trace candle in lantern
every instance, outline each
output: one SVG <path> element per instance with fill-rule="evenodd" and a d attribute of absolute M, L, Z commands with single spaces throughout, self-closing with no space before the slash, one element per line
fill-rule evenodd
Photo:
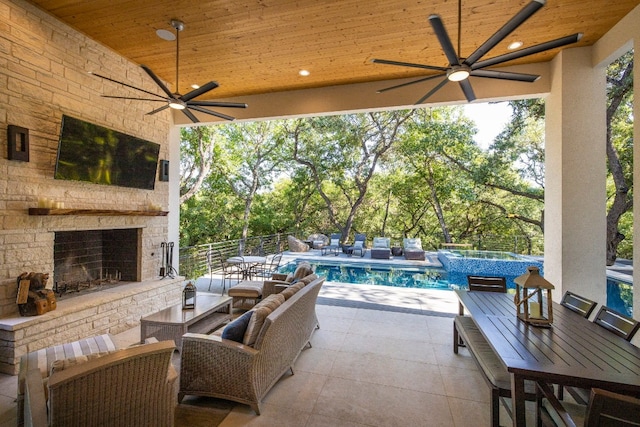
<path fill-rule="evenodd" d="M 541 310 L 540 303 L 536 302 L 530 302 L 529 305 L 529 311 L 530 317 L 535 318 L 541 318 Z"/>

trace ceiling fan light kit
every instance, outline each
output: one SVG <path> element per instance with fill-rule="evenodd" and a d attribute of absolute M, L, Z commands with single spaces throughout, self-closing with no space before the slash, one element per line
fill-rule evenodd
<path fill-rule="evenodd" d="M 201 86 L 193 85 L 197 88 L 182 96 L 178 91 L 179 77 L 179 33 L 184 30 L 184 23 L 176 19 L 172 19 L 169 24 L 175 29 L 175 36 L 170 32 L 166 30 L 157 30 L 156 32 L 159 37 L 165 40 L 176 40 L 176 65 L 175 82 L 176 92 L 172 93 L 169 89 L 151 69 L 145 65 L 141 65 L 141 67 L 164 93 L 165 96 L 121 82 L 99 74 L 91 72 L 91 74 L 108 81 L 116 83 L 154 97 L 155 98 L 145 98 L 107 95 L 101 95 L 108 98 L 157 102 L 162 102 L 166 104 L 151 111 L 146 115 L 152 115 L 169 108 L 182 111 L 193 123 L 198 123 L 199 119 L 193 114 L 192 110 L 217 117 L 222 119 L 231 121 L 236 118 L 204 107 L 233 108 L 247 108 L 247 104 L 243 103 L 225 102 L 198 100 L 196 98 L 218 87 L 218 83 L 213 80 Z"/>
<path fill-rule="evenodd" d="M 400 88 L 430 80 L 445 77 L 425 95 L 417 101 L 416 105 L 422 103 L 443 87 L 450 81 L 458 83 L 468 103 L 474 101 L 476 97 L 468 77 L 489 78 L 525 82 L 536 82 L 541 76 L 536 75 L 485 69 L 487 67 L 575 43 L 581 39 L 582 33 L 575 34 L 532 46 L 480 61 L 488 52 L 505 39 L 536 12 L 546 4 L 546 0 L 533 0 L 525 6 L 495 33 L 466 58 L 461 57 L 461 0 L 458 0 L 458 45 L 456 51 L 439 15 L 435 14 L 430 15 L 428 19 L 435 33 L 449 64 L 448 66 L 437 66 L 380 59 L 372 59 L 373 63 L 416 68 L 439 72 L 434 74 L 401 84 L 378 90 L 378 93 Z"/>

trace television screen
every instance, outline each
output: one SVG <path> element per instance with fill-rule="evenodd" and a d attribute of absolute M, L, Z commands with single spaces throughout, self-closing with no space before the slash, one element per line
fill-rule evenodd
<path fill-rule="evenodd" d="M 150 190 L 154 190 L 160 145 L 153 142 L 147 141 L 71 117 L 63 115 L 55 174 L 55 179 L 86 181 L 99 184 L 123 186 Z"/>

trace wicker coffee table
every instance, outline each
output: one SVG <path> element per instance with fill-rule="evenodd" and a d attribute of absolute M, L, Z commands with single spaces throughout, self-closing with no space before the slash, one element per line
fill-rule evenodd
<path fill-rule="evenodd" d="M 196 305 L 194 309 L 183 310 L 181 304 L 172 306 L 141 319 L 141 342 L 150 337 L 154 337 L 159 340 L 174 340 L 177 347 L 181 351 L 182 337 L 186 332 L 201 333 L 207 333 L 231 319 L 232 301 L 231 297 L 199 292 L 196 297 Z"/>

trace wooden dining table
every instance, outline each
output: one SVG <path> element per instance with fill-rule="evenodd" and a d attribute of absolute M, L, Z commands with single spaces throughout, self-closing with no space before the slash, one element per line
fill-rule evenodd
<path fill-rule="evenodd" d="M 512 294 L 455 290 L 460 302 L 468 314 L 470 314 L 487 341 L 511 375 L 513 411 L 513 425 L 517 427 L 526 426 L 524 380 L 541 380 L 548 383 L 585 388 L 599 388 L 640 397 L 640 349 L 632 344 L 557 303 L 553 303 L 553 322 L 550 328 L 532 326 L 518 319 Z"/>

